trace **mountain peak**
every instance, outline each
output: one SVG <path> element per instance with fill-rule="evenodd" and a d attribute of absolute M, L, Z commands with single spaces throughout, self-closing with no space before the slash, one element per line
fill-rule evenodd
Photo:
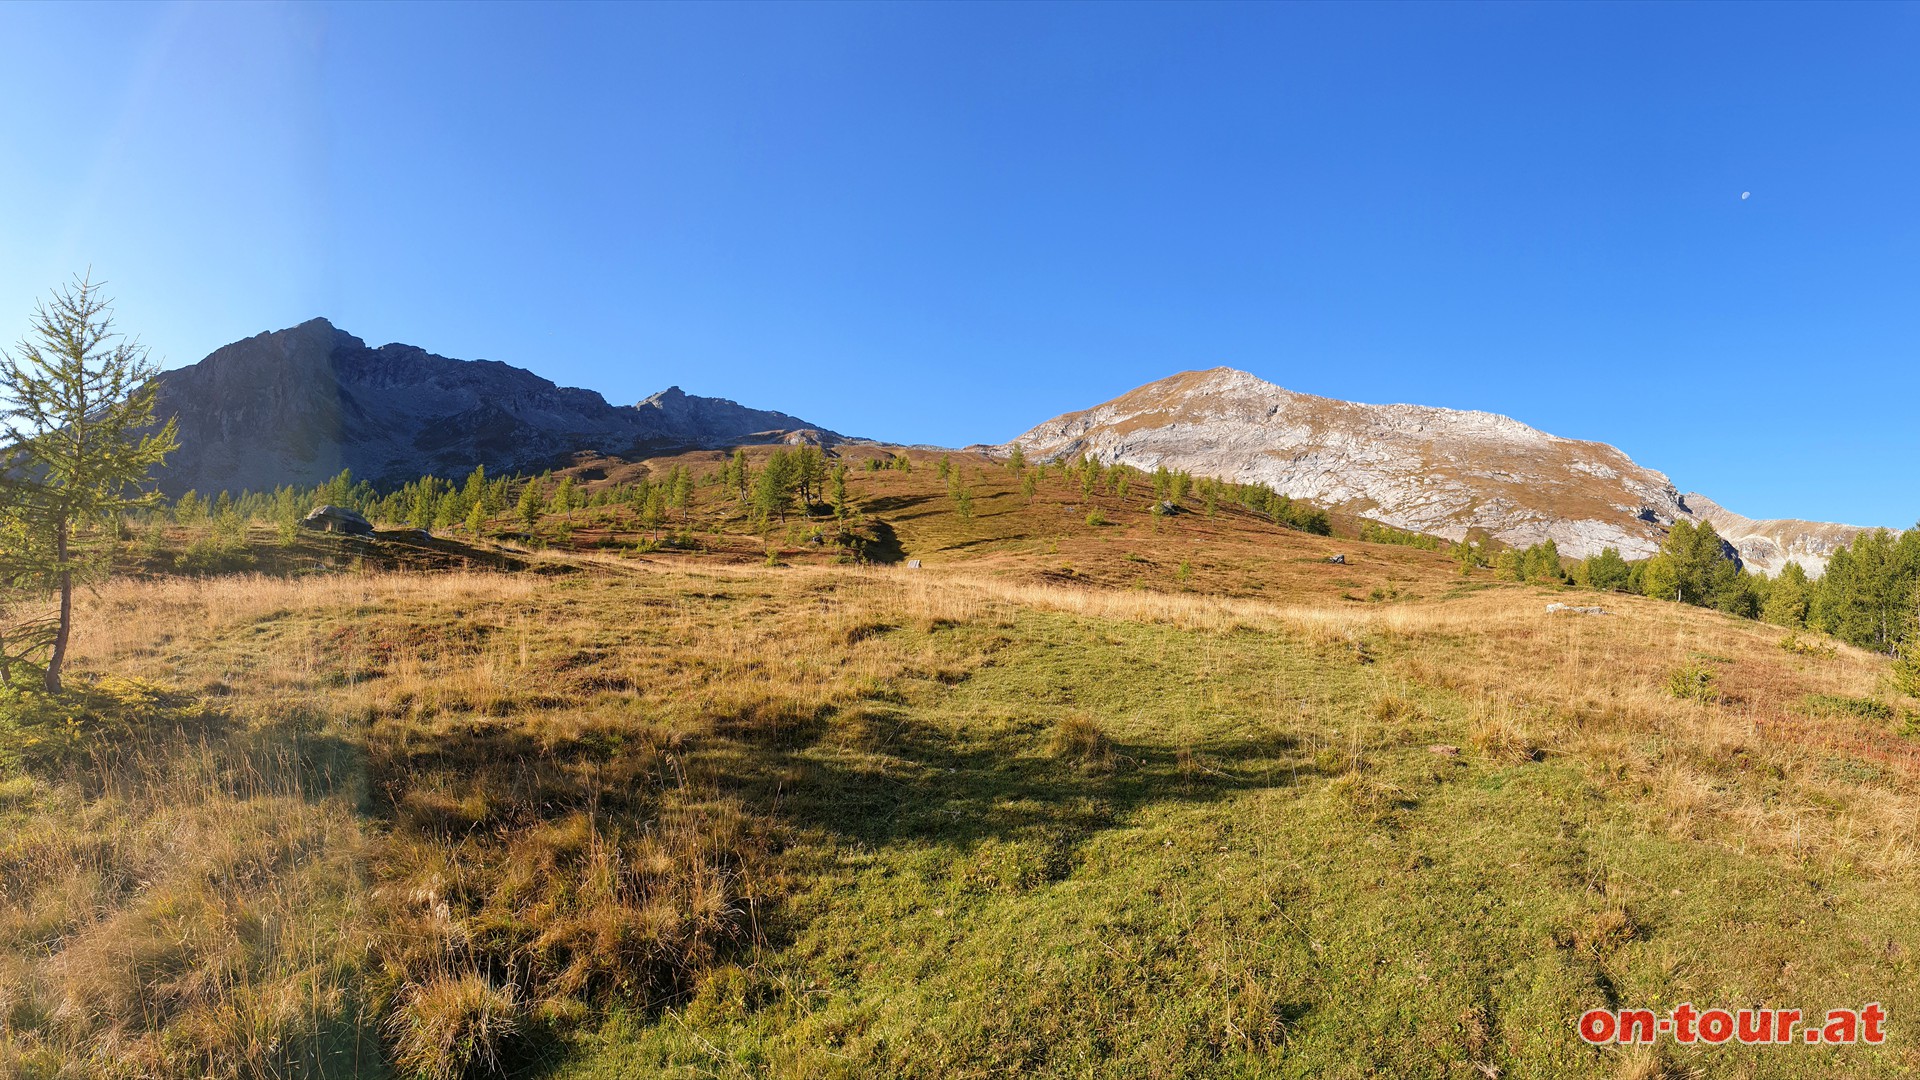
<path fill-rule="evenodd" d="M 1057 417 L 1021 435 L 1011 443 L 1038 459 L 1083 455 L 1151 470 L 1162 466 L 1229 481 L 1263 483 L 1284 494 L 1402 528 L 1457 540 L 1486 535 L 1521 548 L 1552 538 L 1563 554 L 1581 558 L 1612 546 L 1631 559 L 1654 554 L 1672 523 L 1726 513 L 1703 498 L 1697 515 L 1665 475 L 1639 465 L 1614 446 L 1553 436 L 1501 414 L 1405 404 L 1365 404 L 1293 392 L 1238 369 L 1220 367 L 1176 374 L 1132 390 L 1102 405 Z M 1792 538 L 1827 529 L 1814 548 L 1856 532 L 1848 527 L 1785 523 L 1805 527 L 1757 531 L 1743 553 L 1758 569 L 1777 570 Z"/>
<path fill-rule="evenodd" d="M 1799 562 L 1810 575 L 1821 576 L 1833 552 L 1867 529 L 1858 526 L 1791 519 L 1754 520 L 1729 510 L 1702 494 L 1689 492 L 1682 499 L 1697 520 L 1712 524 L 1723 540 L 1733 545 L 1750 568 L 1773 574 L 1784 568 L 1786 562 Z"/>
<path fill-rule="evenodd" d="M 640 407 L 662 407 L 674 402 L 681 401 L 688 397 L 680 387 L 673 385 L 664 390 L 655 393 L 642 400 L 639 404 Z"/>
<path fill-rule="evenodd" d="M 198 363 L 159 374 L 158 415 L 178 418 L 180 445 L 158 477 L 165 492 L 267 490 L 288 484 L 310 487 L 348 468 L 358 478 L 385 485 L 430 474 L 460 476 L 483 464 L 494 473 L 535 470 L 564 462 L 580 451 L 619 455 L 776 441 L 819 427 L 784 413 L 751 409 L 729 400 L 688 395 L 675 385 L 633 406 L 612 406 L 597 392 L 561 386 L 524 369 L 498 362 L 453 359 L 397 342 L 375 349 L 321 317 L 225 345 Z M 839 442 L 844 437 L 822 430 L 818 437 Z"/>

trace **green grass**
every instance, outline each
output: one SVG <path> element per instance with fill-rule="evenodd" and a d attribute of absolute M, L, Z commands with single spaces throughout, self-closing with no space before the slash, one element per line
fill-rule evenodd
<path fill-rule="evenodd" d="M 1613 796 L 1572 763 L 1429 753 L 1432 742 L 1466 742 L 1468 706 L 1446 694 L 1389 685 L 1375 670 L 1303 641 L 1025 615 L 1009 628 L 953 631 L 1012 641 L 956 685 L 921 685 L 873 711 L 872 741 L 858 748 L 827 739 L 798 753 L 807 769 L 786 804 L 820 873 L 761 955 L 661 1017 L 622 1016 L 578 1042 L 559 1075 L 1025 1076 L 1454 1076 L 1491 1066 L 1507 1077 L 1590 1075 L 1621 1060 L 1576 1041 L 1571 1018 L 1596 1005 L 1768 1001 L 1822 1008 L 1876 999 L 1920 1006 L 1905 989 L 1920 913 L 1910 893 L 1890 896 L 1861 874 L 1803 871 L 1672 837 L 1655 806 Z M 1831 1069 L 1891 1069 L 1901 1050 L 1689 1051 L 1684 1064 L 1751 1075 L 1826 1075 Z M 1054 751 L 1056 722 L 1073 715 L 1097 717 L 1117 764 L 1092 772 Z M 1417 706 L 1370 704 L 1404 692 Z"/>
<path fill-rule="evenodd" d="M 1871 721 L 1892 721 L 1896 714 L 1892 707 L 1877 699 L 1852 697 L 1832 694 L 1810 694 L 1804 699 L 1807 708 L 1813 711 L 1835 716 L 1842 716 Z"/>

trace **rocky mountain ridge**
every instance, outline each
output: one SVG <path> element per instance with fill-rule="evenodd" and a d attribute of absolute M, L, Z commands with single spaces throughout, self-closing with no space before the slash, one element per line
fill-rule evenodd
<path fill-rule="evenodd" d="M 1504 415 L 1402 404 L 1369 405 L 1296 393 L 1236 369 L 1176 373 L 1092 408 L 1044 422 L 1009 443 L 1037 458 L 1086 455 L 1148 469 L 1165 466 L 1226 480 L 1264 483 L 1289 495 L 1407 529 L 1457 539 L 1486 535 L 1520 547 L 1552 538 L 1566 555 L 1581 557 L 1612 546 L 1631 559 L 1651 555 L 1676 521 L 1711 522 L 1751 569 L 1775 574 L 1790 560 L 1819 575 L 1832 551 L 1862 530 L 1843 524 L 1745 518 L 1637 463 L 1611 445 L 1555 437 Z M 560 386 L 525 369 L 490 360 L 456 360 L 400 343 L 373 348 L 322 318 L 227 345 L 195 364 L 159 374 L 158 413 L 179 419 L 181 444 L 157 479 L 167 494 L 317 485 L 343 470 L 385 486 L 429 474 L 459 476 L 481 463 L 494 472 L 530 471 L 563 464 L 581 452 L 631 459 L 675 450 L 784 442 L 836 444 L 849 438 L 792 416 L 669 388 L 632 405 L 612 405 L 594 391 Z"/>
<path fill-rule="evenodd" d="M 546 468 L 581 450 L 624 457 L 675 449 L 787 441 L 840 442 L 846 437 L 783 413 L 747 408 L 729 400 L 688 395 L 675 386 L 628 407 L 609 404 L 598 392 L 556 385 L 524 369 L 491 360 L 456 360 L 397 343 L 374 348 L 321 318 L 288 329 L 265 333 L 220 348 L 198 363 L 159 374 L 157 414 L 179 419 L 180 446 L 157 477 L 163 492 L 266 490 L 285 484 L 314 485 L 348 468 L 359 478 L 390 484 L 430 474 L 459 476 L 481 463 L 496 473 Z"/>
<path fill-rule="evenodd" d="M 1136 389 L 1106 403 L 1044 422 L 1003 446 L 1040 458 L 1080 455 L 1151 469 L 1163 466 L 1223 480 L 1264 483 L 1283 493 L 1406 529 L 1459 540 L 1484 535 L 1518 547 L 1553 539 L 1563 554 L 1583 558 L 1611 546 L 1630 559 L 1650 556 L 1676 521 L 1711 521 L 1751 569 L 1774 574 L 1791 559 L 1818 575 L 1834 547 L 1861 531 L 1858 527 L 1793 521 L 1752 522 L 1697 495 L 1683 495 L 1665 475 L 1639 465 L 1614 446 L 1553 436 L 1501 415 L 1404 404 L 1360 404 L 1293 392 L 1245 372 L 1226 367 L 1181 373 Z"/>
<path fill-rule="evenodd" d="M 1822 575 L 1834 551 L 1850 542 L 1864 528 L 1856 526 L 1791 519 L 1753 520 L 1723 508 L 1704 495 L 1689 492 L 1684 497 L 1685 503 L 1697 520 L 1711 523 L 1722 537 L 1738 551 L 1744 564 L 1761 572 L 1774 575 L 1789 562 L 1798 562 L 1812 577 Z"/>

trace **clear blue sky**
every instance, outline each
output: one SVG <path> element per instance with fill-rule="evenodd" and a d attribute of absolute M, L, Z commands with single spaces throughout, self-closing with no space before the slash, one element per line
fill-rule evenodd
<path fill-rule="evenodd" d="M 996 440 L 1177 370 L 1231 364 L 1307 393 L 1496 410 L 1558 434 L 1605 440 L 1739 512 L 1906 526 L 1920 514 L 1920 5 L 1604 5 L 652 5 L 1 6 L 0 338 L 15 339 L 35 298 L 80 267 L 110 279 L 122 319 L 172 367 L 231 340 L 323 315 L 376 344 L 399 340 L 457 357 L 501 359 L 627 402 L 670 384 L 791 412 L 847 433 L 944 445 Z"/>

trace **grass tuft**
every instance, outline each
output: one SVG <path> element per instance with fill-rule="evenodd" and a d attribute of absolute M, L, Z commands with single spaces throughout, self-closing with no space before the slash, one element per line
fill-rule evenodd
<path fill-rule="evenodd" d="M 1538 739 L 1512 715 L 1512 710 L 1502 701 L 1483 699 L 1470 725 L 1469 733 L 1470 741 L 1492 760 L 1509 763 L 1539 762 L 1544 756 L 1544 749 Z"/>
<path fill-rule="evenodd" d="M 470 1076 L 502 1072 L 508 1048 L 523 1029 L 523 1009 L 512 984 L 497 985 L 476 973 L 459 976 L 440 976 L 410 989 L 402 1006 L 388 1019 L 395 1063 L 403 1072 L 425 1080 L 458 1080 Z"/>
<path fill-rule="evenodd" d="M 1417 722 L 1427 718 L 1425 712 L 1418 703 L 1403 695 L 1392 693 L 1385 693 L 1376 698 L 1371 706 L 1371 716 L 1378 723 L 1396 724 Z"/>
<path fill-rule="evenodd" d="M 1091 770 L 1106 770 L 1113 767 L 1115 756 L 1111 740 L 1099 723 L 1087 713 L 1076 712 L 1065 715 L 1055 722 L 1050 738 L 1049 749 L 1054 757 L 1072 762 Z"/>
<path fill-rule="evenodd" d="M 1412 802 L 1402 788 L 1362 771 L 1350 771 L 1329 782 L 1329 789 L 1344 813 L 1361 822 L 1372 824 L 1385 821 L 1396 811 L 1412 806 Z"/>

